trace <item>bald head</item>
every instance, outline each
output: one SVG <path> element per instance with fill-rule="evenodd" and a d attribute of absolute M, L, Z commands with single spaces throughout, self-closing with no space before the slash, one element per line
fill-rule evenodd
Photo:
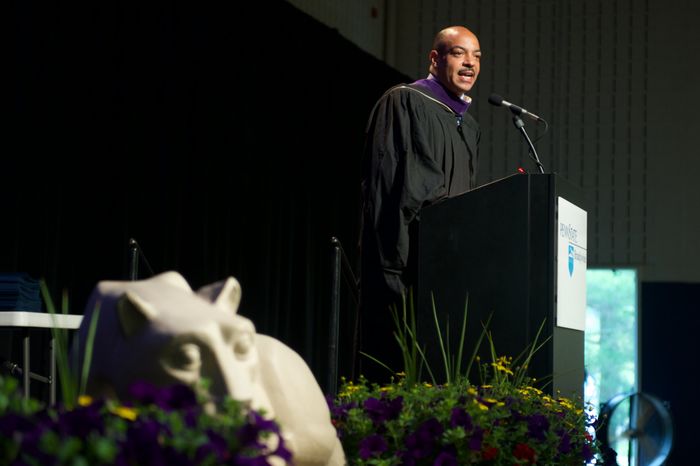
<path fill-rule="evenodd" d="M 436 35 L 433 42 L 432 49 L 445 52 L 457 38 L 460 35 L 469 35 L 479 42 L 475 34 L 468 29 L 462 26 L 452 26 L 439 31 Z"/>
<path fill-rule="evenodd" d="M 439 31 L 435 37 L 432 50 L 429 55 L 430 63 L 430 72 L 453 94 L 460 96 L 469 91 L 475 83 L 480 71 L 480 64 L 481 52 L 478 39 L 474 33 L 462 26 L 452 26 Z"/>

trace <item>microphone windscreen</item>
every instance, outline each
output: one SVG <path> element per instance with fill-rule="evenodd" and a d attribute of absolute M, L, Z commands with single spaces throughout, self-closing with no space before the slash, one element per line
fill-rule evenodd
<path fill-rule="evenodd" d="M 502 105 L 503 100 L 504 100 L 502 96 L 495 94 L 491 94 L 487 101 L 493 105 L 498 106 Z"/>

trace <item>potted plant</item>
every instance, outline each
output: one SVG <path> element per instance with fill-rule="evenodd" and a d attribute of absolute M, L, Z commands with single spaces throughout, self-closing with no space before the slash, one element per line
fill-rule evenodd
<path fill-rule="evenodd" d="M 463 465 L 467 464 L 492 465 L 578 465 L 590 462 L 600 450 L 594 436 L 592 408 L 577 400 L 548 395 L 536 386 L 537 381 L 527 377 L 527 368 L 530 360 L 539 347 L 536 338 L 519 359 L 497 354 L 486 322 L 482 335 L 490 344 L 491 361 L 482 363 L 476 355 L 480 339 L 464 372 L 460 367 L 466 324 L 466 307 L 462 324 L 462 336 L 456 358 L 441 347 L 448 380 L 436 383 L 428 367 L 429 383 L 421 379 L 422 348 L 416 340 L 415 321 L 412 306 L 408 312 L 404 301 L 402 316 L 393 307 L 392 312 L 396 326 L 395 338 L 403 351 L 405 371 L 397 373 L 389 384 L 379 385 L 360 377 L 359 381 L 343 380 L 338 395 L 329 399 L 333 419 L 350 465 Z M 479 382 L 473 384 L 466 376 L 472 364 L 478 366 Z M 440 343 L 443 336 L 436 322 Z"/>

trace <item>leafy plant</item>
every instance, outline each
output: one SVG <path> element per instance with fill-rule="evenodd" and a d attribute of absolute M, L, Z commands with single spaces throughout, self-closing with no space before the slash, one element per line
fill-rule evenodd
<path fill-rule="evenodd" d="M 402 311 L 400 315 L 396 305 L 392 304 L 389 310 L 395 325 L 394 338 L 401 350 L 403 362 L 402 375 L 407 384 L 412 384 L 421 381 L 423 368 L 425 368 L 433 384 L 438 383 L 425 355 L 425 345 L 420 344 L 417 334 L 415 312 L 412 296 L 412 290 L 409 289 L 409 297 L 402 296 Z M 467 377 L 475 360 L 491 319 L 491 316 L 484 325 L 464 372 L 462 372 L 462 365 L 468 310 L 468 295 L 465 303 L 459 343 L 457 347 L 457 354 L 449 352 L 445 340 L 449 341 L 449 320 L 446 324 L 446 334 L 444 340 L 438 318 L 434 297 L 431 293 L 432 313 L 438 338 L 440 353 L 443 360 L 447 383 L 453 382 L 462 377 Z M 375 356 L 362 352 L 360 353 L 372 360 L 394 374 L 396 370 L 389 367 Z"/>
<path fill-rule="evenodd" d="M 530 366 L 531 361 L 536 352 L 544 346 L 552 338 L 549 336 L 540 343 L 539 340 L 546 321 L 543 321 L 538 330 L 533 341 L 524 348 L 522 352 L 514 359 L 511 357 L 506 358 L 508 365 L 508 370 L 502 370 L 494 372 L 493 375 L 496 379 L 506 379 L 510 376 L 512 384 L 516 386 L 522 386 L 536 381 L 528 376 L 527 370 Z M 485 325 L 484 330 L 489 343 L 489 349 L 492 365 L 502 366 L 503 356 L 498 356 L 492 334 L 487 329 L 487 325 Z M 540 388 L 544 388 L 550 383 L 551 375 L 539 381 Z M 479 374 L 481 382 L 486 383 L 487 376 L 481 369 L 481 365 Z"/>
<path fill-rule="evenodd" d="M 403 362 L 403 375 L 407 383 L 412 384 L 420 380 L 425 359 L 424 349 L 417 345 L 415 312 L 413 306 L 413 300 L 409 299 L 408 304 L 405 295 L 402 298 L 402 314 L 400 317 L 396 304 L 388 308 L 395 325 L 395 330 L 393 334 L 395 341 L 400 346 Z M 392 374 L 396 373 L 396 368 L 392 369 L 382 361 L 374 356 L 364 352 L 359 352 L 363 355 L 383 367 Z M 409 289 L 409 297 L 412 297 L 412 293 Z M 409 313 L 407 307 L 411 309 Z"/>
<path fill-rule="evenodd" d="M 461 377 L 456 383 L 436 386 L 427 383 L 409 384 L 402 378 L 388 385 L 380 386 L 361 378 L 359 382 L 343 381 L 339 394 L 331 404 L 332 418 L 350 464 L 365 465 L 455 465 L 482 464 L 495 465 L 536 464 L 579 465 L 591 460 L 598 451 L 597 443 L 587 431 L 593 420 L 590 410 L 584 410 L 577 402 L 561 397 L 552 397 L 529 385 L 515 386 L 512 382 L 508 360 L 504 358 L 492 364 L 483 364 L 482 370 L 493 384 L 473 385 Z"/>
<path fill-rule="evenodd" d="M 69 361 L 68 336 L 67 330 L 59 327 L 56 321 L 56 309 L 45 281 L 41 279 L 40 288 L 47 310 L 52 317 L 54 325 L 51 329 L 56 351 L 58 379 L 60 383 L 63 404 L 69 409 L 75 408 L 78 398 L 85 393 L 92 357 L 93 347 L 100 310 L 98 303 L 92 315 L 89 325 L 82 368 L 78 375 L 76 367 L 80 367 L 77 361 Z M 63 315 L 67 315 L 69 308 L 67 291 L 63 290 L 61 310 Z M 76 339 L 80 337 L 76 335 Z"/>
<path fill-rule="evenodd" d="M 145 383 L 133 384 L 129 391 L 134 402 L 126 406 L 115 400 L 96 400 L 81 395 L 75 408 L 43 408 L 39 404 L 22 402 L 14 379 L 0 379 L 0 465 L 96 465 L 100 464 L 133 465 L 162 464 L 185 465 L 264 465 L 275 456 L 287 465 L 292 459 L 280 434 L 279 426 L 273 421 L 264 418 L 261 412 L 250 410 L 229 397 L 218 403 L 215 413 L 206 408 L 210 400 L 198 397 L 192 388 L 182 385 L 161 388 Z"/>
<path fill-rule="evenodd" d="M 432 383 L 421 382 L 421 365 L 426 364 L 425 351 L 416 338 L 415 312 L 409 298 L 408 307 L 405 299 L 401 316 L 392 308 L 396 328 L 395 337 L 402 350 L 406 367 L 390 384 L 380 386 L 361 377 L 358 382 L 343 380 L 338 397 L 329 400 L 333 420 L 350 464 L 367 465 L 478 464 L 499 465 L 538 464 L 581 464 L 592 459 L 599 451 L 598 443 L 591 435 L 595 421 L 590 405 L 584 409 L 583 401 L 550 396 L 534 386 L 535 381 L 527 376 L 527 370 L 534 355 L 549 339 L 540 340 L 545 322 L 541 324 L 534 340 L 517 357 L 499 356 L 491 333 L 488 329 L 490 318 L 482 326 L 482 331 L 464 372 L 461 367 L 467 320 L 467 305 L 464 312 L 459 347 L 450 353 L 444 341 L 449 341 L 449 323 L 446 323 L 445 340 L 439 325 L 434 298 L 432 308 L 447 380 L 441 384 L 436 384 L 432 371 L 427 367 Z M 477 354 L 484 337 L 488 339 L 491 361 L 483 364 Z M 480 384 L 472 384 L 467 377 L 474 362 L 478 367 Z"/>
<path fill-rule="evenodd" d="M 63 401 L 54 407 L 47 407 L 35 400 L 22 397 L 15 378 L 0 378 L 0 465 L 104 465 L 161 464 L 188 465 L 248 465 L 291 464 L 291 453 L 286 447 L 277 422 L 264 417 L 265 412 L 253 410 L 228 397 L 215 401 L 206 396 L 208 381 L 202 379 L 194 388 L 182 385 L 160 388 L 145 382 L 138 382 L 130 387 L 128 404 L 114 399 L 93 399 L 85 394 L 99 314 L 99 303 L 89 324 L 82 367 L 75 361 L 69 361 L 67 332 L 56 325 L 57 314 L 45 283 L 41 280 L 40 287 L 48 311 L 54 318 L 53 336 L 55 340 Z M 65 292 L 62 301 L 62 314 L 68 314 L 68 300 Z"/>

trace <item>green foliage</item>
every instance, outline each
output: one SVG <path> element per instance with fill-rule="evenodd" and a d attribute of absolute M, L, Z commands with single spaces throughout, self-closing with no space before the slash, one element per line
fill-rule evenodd
<path fill-rule="evenodd" d="M 47 310 L 52 317 L 54 324 L 51 330 L 54 341 L 56 354 L 58 379 L 60 383 L 63 404 L 69 409 L 74 408 L 78 401 L 79 396 L 84 395 L 89 372 L 96 329 L 100 311 L 98 302 L 90 320 L 81 373 L 79 375 L 76 368 L 81 366 L 78 361 L 69 361 L 68 338 L 68 333 L 66 329 L 59 328 L 56 324 L 56 309 L 45 281 L 41 279 L 40 288 Z M 68 295 L 65 290 L 62 296 L 61 312 L 64 316 L 69 313 Z"/>
<path fill-rule="evenodd" d="M 0 380 L 3 380 L 0 384 L 0 413 L 8 412 L 9 411 L 23 414 L 36 412 L 41 406 L 39 402 L 31 398 L 27 399 L 19 395 L 19 382 L 17 379 L 10 377 L 4 378 L 4 380 L 0 374 Z"/>
<path fill-rule="evenodd" d="M 465 306 L 461 331 L 456 358 L 453 353 L 448 354 L 448 350 L 443 339 L 441 328 L 438 320 L 434 296 L 431 292 L 431 301 L 434 321 L 438 337 L 439 344 L 445 370 L 446 378 L 446 383 L 452 383 L 462 376 L 461 369 L 462 356 L 464 345 L 464 341 L 466 333 L 466 327 L 468 311 L 468 296 L 465 302 Z M 446 340 L 450 342 L 449 324 L 449 320 L 446 324 Z M 476 352 L 471 358 L 467 367 L 467 373 L 472 366 Z M 477 350 L 483 337 L 483 331 L 475 350 Z M 432 371 L 430 373 L 434 384 L 437 383 Z M 414 345 L 419 344 L 415 340 Z"/>
<path fill-rule="evenodd" d="M 286 448 L 277 423 L 229 398 L 225 398 L 212 409 L 211 400 L 197 396 L 191 388 L 182 385 L 160 388 L 142 383 L 134 385 L 131 391 L 134 400 L 128 405 L 110 399 L 104 400 L 81 396 L 75 407 L 68 409 L 64 406 L 45 408 L 35 401 L 23 399 L 14 378 L 0 378 L 0 465 L 22 464 L 39 465 L 161 464 L 209 465 L 230 464 L 267 464 L 274 456 L 284 464 L 291 464 L 291 454 Z"/>
<path fill-rule="evenodd" d="M 425 368 L 433 384 L 438 383 L 433 371 L 429 364 L 425 355 L 425 345 L 420 345 L 417 335 L 415 312 L 411 289 L 407 300 L 403 295 L 401 313 L 400 315 L 396 305 L 392 305 L 389 310 L 395 325 L 394 338 L 401 350 L 403 362 L 403 378 L 407 384 L 414 384 L 423 380 L 423 369 Z M 449 322 L 446 323 L 445 335 L 444 339 L 438 319 L 434 297 L 431 294 L 432 310 L 433 316 L 446 376 L 445 382 L 450 383 L 461 378 L 465 378 L 470 372 L 490 322 L 491 316 L 486 322 L 465 368 L 462 373 L 463 350 L 465 342 L 468 308 L 468 296 L 465 302 L 465 308 L 463 316 L 459 343 L 456 354 L 446 347 L 445 340 L 449 341 Z M 372 360 L 394 374 L 396 370 L 389 367 L 384 363 L 372 355 L 362 352 L 360 353 Z"/>
<path fill-rule="evenodd" d="M 493 465 L 538 464 L 580 465 L 591 459 L 599 449 L 587 430 L 593 421 L 590 410 L 584 410 L 580 401 L 551 397 L 527 383 L 520 386 L 514 385 L 508 360 L 500 357 L 495 363 L 482 364 L 481 370 L 490 383 L 474 386 L 462 377 L 454 383 L 436 386 L 427 383 L 409 384 L 401 378 L 383 387 L 360 378 L 359 383 L 344 381 L 331 409 L 333 422 L 338 430 L 349 464 L 365 465 L 434 464 L 484 464 Z"/>
<path fill-rule="evenodd" d="M 89 323 L 82 363 L 69 360 L 67 331 L 56 326 L 57 313 L 44 280 L 39 284 L 47 309 L 54 320 L 53 336 L 56 345 L 57 365 L 63 400 L 57 407 L 47 407 L 33 399 L 26 399 L 22 396 L 16 379 L 0 377 L 0 466 L 14 464 L 45 465 L 160 464 L 214 465 L 225 464 L 268 464 L 274 457 L 278 464 L 291 464 L 291 453 L 286 447 L 277 422 L 264 417 L 264 412 L 252 410 L 229 397 L 216 401 L 206 397 L 208 381 L 202 379 L 195 389 L 182 385 L 160 388 L 140 381 L 131 387 L 128 405 L 113 399 L 93 399 L 85 395 L 100 308 L 98 304 Z M 65 292 L 62 301 L 62 314 L 68 314 L 68 300 Z M 79 374 L 76 367 L 82 367 Z"/>
<path fill-rule="evenodd" d="M 463 316 L 459 347 L 450 351 L 443 342 L 449 341 L 449 327 L 446 323 L 444 340 L 433 299 L 432 309 L 447 380 L 437 385 L 431 369 L 427 367 L 432 383 L 421 382 L 421 366 L 426 363 L 424 347 L 417 342 L 414 309 L 409 299 L 408 307 L 405 299 L 401 316 L 393 307 L 392 312 L 396 326 L 395 336 L 404 356 L 405 370 L 389 384 L 381 386 L 362 378 L 357 382 L 343 380 L 339 394 L 331 404 L 332 417 L 350 464 L 366 465 L 431 464 L 477 464 L 500 465 L 537 464 L 579 465 L 591 460 L 599 451 L 598 443 L 591 435 L 595 421 L 592 406 L 584 406 L 583 401 L 550 396 L 539 389 L 527 374 L 532 357 L 550 338 L 540 341 L 545 322 L 540 327 L 534 340 L 515 358 L 499 355 L 487 321 L 464 371 L 461 365 L 467 321 L 467 304 Z M 483 364 L 477 355 L 484 336 L 488 339 L 491 361 Z M 472 384 L 467 377 L 474 362 L 478 369 L 480 384 Z"/>
<path fill-rule="evenodd" d="M 533 341 L 524 348 L 522 352 L 514 359 L 510 357 L 506 358 L 508 365 L 508 370 L 496 371 L 493 375 L 497 382 L 505 381 L 509 378 L 512 385 L 519 387 L 536 381 L 528 376 L 528 370 L 532 359 L 536 352 L 544 346 L 551 338 L 551 336 L 547 337 L 540 344 L 539 341 L 546 321 L 543 321 L 538 330 Z M 492 334 L 487 330 L 487 325 L 484 326 L 489 344 L 489 348 L 492 364 L 497 365 L 503 360 L 504 356 L 498 356 Z M 548 384 L 548 380 L 551 376 L 543 380 L 537 381 L 541 388 L 545 388 Z M 487 383 L 487 377 L 480 369 L 480 379 L 482 383 Z"/>

